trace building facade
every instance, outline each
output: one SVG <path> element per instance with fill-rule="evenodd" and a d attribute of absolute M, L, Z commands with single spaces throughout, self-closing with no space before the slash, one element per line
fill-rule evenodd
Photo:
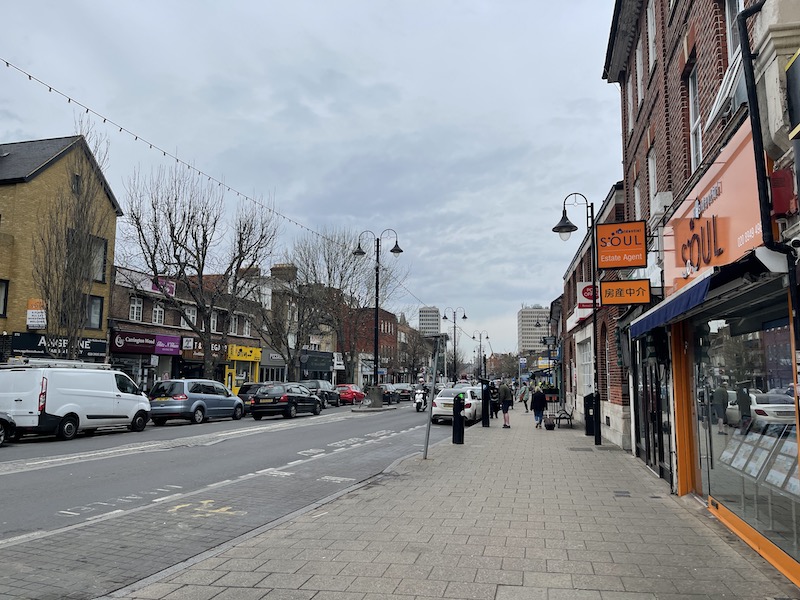
<path fill-rule="evenodd" d="M 695 2 L 688 0 L 617 0 L 605 64 L 605 79 L 620 85 L 626 220 L 646 220 L 650 238 L 648 267 L 641 274 L 650 278 L 661 302 L 621 314 L 617 326 L 629 343 L 632 450 L 680 495 L 694 494 L 705 501 L 710 511 L 794 582 L 800 583 L 798 444 L 796 440 L 798 322 L 797 256 L 791 241 L 799 232 L 795 143 L 800 117 L 789 98 L 800 92 L 791 70 L 800 48 L 800 3 L 790 0 Z"/>
<path fill-rule="evenodd" d="M 547 351 L 547 345 L 542 341 L 544 337 L 548 335 L 549 308 L 543 307 L 538 304 L 530 306 L 524 306 L 518 311 L 517 316 L 518 351 L 519 355 L 532 354 L 539 354 Z"/>
<path fill-rule="evenodd" d="M 419 309 L 418 322 L 418 328 L 421 335 L 426 336 L 433 336 L 441 334 L 441 324 L 442 316 L 438 307 L 422 307 Z"/>

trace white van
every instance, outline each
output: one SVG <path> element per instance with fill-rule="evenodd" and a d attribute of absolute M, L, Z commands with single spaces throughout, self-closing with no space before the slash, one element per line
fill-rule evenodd
<path fill-rule="evenodd" d="M 109 365 L 40 359 L 31 359 L 22 364 L 8 364 L 0 366 L 0 411 L 9 413 L 16 422 L 16 437 L 26 434 L 54 434 L 62 440 L 73 439 L 79 430 L 91 435 L 100 427 L 125 425 L 135 432 L 144 430 L 149 418 L 150 404 L 136 384 L 123 372 L 111 369 Z"/>

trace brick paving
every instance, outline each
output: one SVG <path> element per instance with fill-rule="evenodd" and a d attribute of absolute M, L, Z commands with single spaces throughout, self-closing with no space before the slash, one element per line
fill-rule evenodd
<path fill-rule="evenodd" d="M 511 411 L 512 428 L 504 431 L 495 420 L 489 429 L 476 425 L 466 431 L 465 445 L 439 444 L 430 449 L 427 461 L 418 455 L 401 461 L 370 482 L 339 497 L 247 534 L 103 598 L 134 600 L 429 600 L 433 598 L 495 600 L 787 599 L 800 599 L 800 590 L 714 519 L 695 498 L 678 498 L 637 459 L 609 444 L 598 448 L 580 429 L 534 430 L 532 413 Z"/>

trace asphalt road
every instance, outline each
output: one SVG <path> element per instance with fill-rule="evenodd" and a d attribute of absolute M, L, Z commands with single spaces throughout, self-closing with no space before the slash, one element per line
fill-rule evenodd
<path fill-rule="evenodd" d="M 379 473 L 396 460 L 423 449 L 427 415 L 416 413 L 408 402 L 394 410 L 374 413 L 353 413 L 349 407 L 329 408 L 319 416 L 300 416 L 293 420 L 277 419 L 208 422 L 199 426 L 180 423 L 159 428 L 149 426 L 143 433 L 119 432 L 80 438 L 69 442 L 27 439 L 0 449 L 0 598 L 94 598 L 134 582 L 339 492 Z M 451 436 L 449 425 L 431 428 L 431 444 Z"/>

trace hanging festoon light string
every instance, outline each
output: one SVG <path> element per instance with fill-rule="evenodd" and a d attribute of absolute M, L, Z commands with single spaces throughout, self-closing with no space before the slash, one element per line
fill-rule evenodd
<path fill-rule="evenodd" d="M 102 120 L 102 123 L 118 128 L 120 133 L 130 136 L 134 142 L 139 142 L 147 145 L 150 150 L 161 152 L 163 157 L 174 159 L 176 164 L 183 165 L 188 169 L 232 193 L 249 201 L 300 229 L 308 232 L 326 241 L 338 244 L 338 242 L 273 209 L 254 197 L 238 191 L 212 175 L 195 167 L 187 161 L 182 159 L 175 153 L 170 152 L 119 124 L 110 118 L 101 114 L 90 107 L 38 78 L 0 56 L 0 62 L 4 63 L 6 67 L 14 70 L 27 77 L 28 80 L 36 83 L 47 89 L 49 93 L 54 93 L 66 99 L 67 103 L 80 107 L 84 112 Z M 380 267 L 389 279 L 396 281 L 397 285 L 418 302 L 420 306 L 428 306 L 383 266 Z"/>

